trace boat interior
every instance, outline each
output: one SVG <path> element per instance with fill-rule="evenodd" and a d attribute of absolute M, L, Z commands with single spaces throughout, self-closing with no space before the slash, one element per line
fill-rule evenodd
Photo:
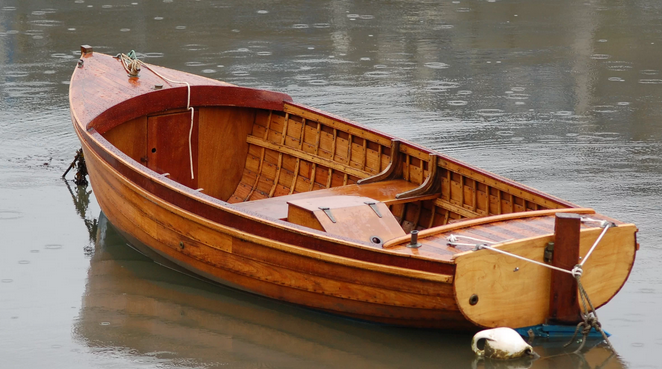
<path fill-rule="evenodd" d="M 464 220 L 511 213 L 573 207 L 568 203 L 422 148 L 367 129 L 333 116 L 298 104 L 285 102 L 283 111 L 224 106 L 196 107 L 192 124 L 190 112 L 184 109 L 167 111 L 132 119 L 102 133 L 105 139 L 125 154 L 155 172 L 190 188 L 230 204 L 234 208 L 253 214 L 278 219 L 343 237 L 379 245 L 390 239 L 405 236 L 413 230 L 423 230 Z"/>

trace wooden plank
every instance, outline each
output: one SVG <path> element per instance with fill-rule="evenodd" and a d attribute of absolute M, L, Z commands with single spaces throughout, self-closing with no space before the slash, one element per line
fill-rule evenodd
<path fill-rule="evenodd" d="M 186 111 L 181 113 L 152 116 L 147 119 L 147 132 L 148 156 L 147 167 L 159 173 L 170 173 L 169 178 L 183 185 L 193 189 L 199 188 L 195 173 L 198 173 L 198 140 L 199 112 L 194 113 L 193 132 L 191 138 L 191 146 L 193 157 L 193 169 L 194 177 L 192 179 L 189 146 L 189 134 L 191 127 L 191 113 Z M 245 160 L 240 164 L 244 165 Z"/>
<path fill-rule="evenodd" d="M 459 215 L 465 218 L 469 218 L 471 219 L 475 218 L 479 218 L 481 215 L 465 208 L 454 204 L 443 199 L 439 198 L 435 200 L 435 205 L 450 211 Z"/>
<path fill-rule="evenodd" d="M 574 276 L 554 270 L 551 273 L 548 324 L 557 324 L 574 325 L 582 321 L 578 298 L 578 286 Z M 578 263 L 579 258 L 581 219 L 580 215 L 572 213 L 561 213 L 556 215 L 554 233 L 555 234 L 553 255 L 551 265 L 567 270 L 571 270 Z"/>
<path fill-rule="evenodd" d="M 199 108 L 199 135 L 205 139 L 199 139 L 198 160 L 198 187 L 204 188 L 206 194 L 224 201 L 233 193 L 241 179 L 243 171 L 241 163 L 245 162 L 248 168 L 248 144 L 245 140 L 252 128 L 255 115 L 254 110 L 232 107 Z"/>
<path fill-rule="evenodd" d="M 337 170 L 341 172 L 349 174 L 356 177 L 363 178 L 368 176 L 367 172 L 324 158 L 307 153 L 298 149 L 272 143 L 254 136 L 248 136 L 247 141 L 249 143 L 287 154 L 307 161 L 328 167 L 330 169 Z"/>
<path fill-rule="evenodd" d="M 104 136 L 111 144 L 131 158 L 142 164 L 146 164 L 147 154 L 147 117 L 143 116 L 119 125 L 105 133 Z"/>
<path fill-rule="evenodd" d="M 430 154 L 434 154 L 432 151 L 428 150 L 407 142 L 403 142 L 403 144 L 401 147 L 401 152 L 404 154 L 420 160 L 427 160 Z"/>

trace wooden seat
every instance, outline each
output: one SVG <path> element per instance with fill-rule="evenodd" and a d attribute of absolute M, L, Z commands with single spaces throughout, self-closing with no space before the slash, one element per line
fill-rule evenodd
<path fill-rule="evenodd" d="M 347 195 L 361 196 L 370 198 L 387 205 L 436 198 L 438 194 L 427 195 L 420 197 L 411 197 L 404 199 L 397 199 L 396 195 L 416 188 L 418 185 L 401 179 L 363 184 L 355 184 L 289 195 L 245 202 L 232 204 L 234 208 L 248 211 L 260 214 L 266 216 L 286 220 L 288 213 L 288 202 L 305 199 L 334 196 Z"/>
<path fill-rule="evenodd" d="M 288 201 L 288 221 L 292 223 L 323 231 L 329 234 L 359 240 L 381 248 L 384 241 L 406 236 L 399 223 L 383 202 L 377 202 L 372 198 L 358 196 L 335 195 L 327 197 L 318 197 Z"/>

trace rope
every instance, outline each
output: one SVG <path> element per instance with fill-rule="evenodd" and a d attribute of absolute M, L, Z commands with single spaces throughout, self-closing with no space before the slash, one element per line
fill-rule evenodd
<path fill-rule="evenodd" d="M 606 223 L 603 230 L 589 251 L 583 259 L 579 265 L 583 266 L 600 241 L 606 233 L 609 228 L 615 225 L 612 224 L 614 223 Z"/>
<path fill-rule="evenodd" d="M 187 87 L 187 110 L 191 110 L 191 121 L 188 139 L 191 179 L 194 179 L 193 159 L 192 148 L 192 135 L 194 123 L 194 108 L 190 106 L 191 96 L 191 88 L 189 83 L 185 81 L 180 81 L 172 80 L 158 73 L 147 64 L 138 59 L 134 50 L 132 50 L 128 55 L 122 53 L 115 56 L 121 61 L 124 68 L 130 76 L 137 77 L 141 69 L 141 65 L 165 81 L 176 84 L 185 84 Z"/>
<path fill-rule="evenodd" d="M 449 240 L 448 245 L 455 246 L 472 246 L 476 247 L 476 250 L 486 249 L 509 256 L 525 261 L 538 265 L 573 275 L 576 275 L 571 271 L 567 270 L 534 260 L 523 257 L 506 251 L 492 247 L 487 245 L 487 243 L 495 244 L 500 243 L 496 242 L 478 239 L 467 236 L 457 235 L 450 234 L 447 239 Z M 454 241 L 459 238 L 465 238 L 478 241 L 483 242 L 483 244 L 477 244 L 459 243 Z M 507 241 L 500 241 L 505 242 Z"/>
<path fill-rule="evenodd" d="M 593 329 L 600 333 L 611 351 L 615 353 L 616 352 L 609 340 L 607 335 L 602 328 L 601 324 L 597 315 L 597 312 L 581 282 L 581 276 L 575 276 L 578 285 L 578 289 L 580 293 L 583 309 L 582 317 L 583 321 L 578 324 L 576 328 L 573 336 L 569 342 L 563 346 L 564 348 L 569 346 L 575 339 L 581 328 L 583 338 L 582 339 L 579 347 L 573 353 L 579 353 L 584 346 L 590 332 Z"/>

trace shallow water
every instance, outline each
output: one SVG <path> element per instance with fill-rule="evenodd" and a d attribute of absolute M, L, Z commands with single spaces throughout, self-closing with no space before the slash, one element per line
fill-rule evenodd
<path fill-rule="evenodd" d="M 150 263 L 127 247 L 103 220 L 93 195 L 70 188 L 60 178 L 79 146 L 69 120 L 67 88 L 82 43 L 93 45 L 96 51 L 114 54 L 135 49 L 144 61 L 242 85 L 286 92 L 296 100 L 421 144 L 565 199 L 639 226 L 640 249 L 631 277 L 620 293 L 598 313 L 619 355 L 610 359 L 599 346 L 580 357 L 560 354 L 562 350 L 548 343 L 535 348 L 544 355 L 532 367 L 596 367 L 606 360 L 607 367 L 662 367 L 656 354 L 662 343 L 660 249 L 661 230 L 658 226 L 662 205 L 662 72 L 662 6 L 656 1 L 609 2 L 605 1 L 363 1 L 81 0 L 3 0 L 0 4 L 0 262 L 0 354 L 3 368 L 56 366 L 77 367 L 349 367 L 494 367 L 495 363 L 473 363 L 468 336 L 375 326 L 317 313 L 206 284 Z"/>

